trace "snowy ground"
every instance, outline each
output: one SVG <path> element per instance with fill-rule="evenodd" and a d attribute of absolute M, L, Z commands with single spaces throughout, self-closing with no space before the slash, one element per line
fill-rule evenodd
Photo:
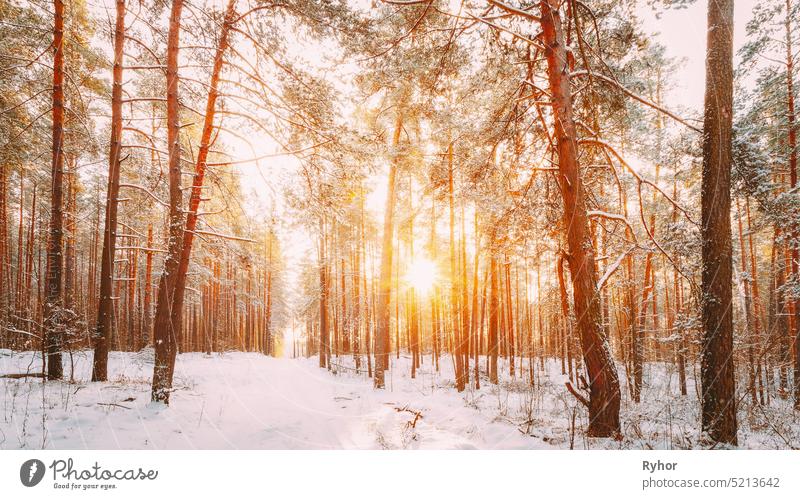
<path fill-rule="evenodd" d="M 149 402 L 152 350 L 135 353 L 111 352 L 108 383 L 90 383 L 91 352 L 74 354 L 74 383 L 42 383 L 41 379 L 0 379 L 0 448 L 103 449 L 476 449 L 623 448 L 698 448 L 698 404 L 693 385 L 687 398 L 677 395 L 676 376 L 660 365 L 649 365 L 646 377 L 660 382 L 645 389 L 641 406 L 623 402 L 623 441 L 585 438 L 586 412 L 565 389 L 559 363 L 546 363 L 547 374 L 538 373 L 536 390 L 521 380 L 503 379 L 499 388 L 484 382 L 481 388 L 459 394 L 453 389 L 451 359 L 442 359 L 441 372 L 436 374 L 427 358 L 416 379 L 410 379 L 407 358 L 394 359 L 385 391 L 374 391 L 370 380 L 348 368 L 334 374 L 318 367 L 315 359 L 268 358 L 259 354 L 235 353 L 207 355 L 196 353 L 179 355 L 176 369 L 175 388 L 169 407 Z M 752 412 L 744 399 L 740 409 L 740 446 L 750 448 L 800 448 L 800 419 L 783 400 Z M 0 374 L 41 371 L 37 353 L 0 350 Z M 66 377 L 71 372 L 70 359 L 65 359 Z M 350 359 L 339 359 L 338 364 L 352 366 Z"/>

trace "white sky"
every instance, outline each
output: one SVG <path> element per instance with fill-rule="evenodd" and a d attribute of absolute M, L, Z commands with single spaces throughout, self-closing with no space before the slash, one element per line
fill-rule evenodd
<path fill-rule="evenodd" d="M 651 34 L 665 47 L 668 56 L 684 59 L 686 63 L 681 66 L 682 70 L 671 75 L 677 87 L 665 98 L 668 105 L 673 108 L 685 106 L 697 112 L 702 111 L 705 76 L 705 61 L 707 10 L 707 1 L 699 0 L 685 9 L 663 11 L 659 20 L 653 11 L 642 2 L 639 12 L 644 24 L 645 32 Z M 752 16 L 752 10 L 758 0 L 735 0 L 734 25 L 734 48 L 735 54 L 745 41 L 745 26 Z"/>

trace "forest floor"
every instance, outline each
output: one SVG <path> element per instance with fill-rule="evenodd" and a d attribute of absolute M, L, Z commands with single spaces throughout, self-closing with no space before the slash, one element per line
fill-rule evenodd
<path fill-rule="evenodd" d="M 392 369 L 387 375 L 387 390 L 376 391 L 366 374 L 354 372 L 351 358 L 333 359 L 338 373 L 318 368 L 316 359 L 269 358 L 256 353 L 181 354 L 178 358 L 170 407 L 151 403 L 149 394 L 153 360 L 152 349 L 135 353 L 111 352 L 109 362 L 109 383 L 90 383 L 91 352 L 78 352 L 64 359 L 66 377 L 74 370 L 73 382 L 44 383 L 38 378 L 0 380 L 0 448 L 105 449 L 411 449 L 697 448 L 699 407 L 692 377 L 687 397 L 678 394 L 677 377 L 666 364 L 648 364 L 645 378 L 657 381 L 645 387 L 642 404 L 632 404 L 623 396 L 623 440 L 585 438 L 586 412 L 566 389 L 559 361 L 547 361 L 544 374 L 536 363 L 535 390 L 530 388 L 526 361 L 525 379 L 508 377 L 507 365 L 499 387 L 483 382 L 480 390 L 469 389 L 460 394 L 454 390 L 451 358 L 442 358 L 438 374 L 427 357 L 414 380 L 410 378 L 409 357 L 392 358 Z M 784 400 L 774 400 L 770 406 L 751 410 L 745 397 L 740 404 L 740 448 L 800 448 L 800 418 Z M 0 350 L 0 374 L 41 371 L 41 360 L 38 353 Z"/>

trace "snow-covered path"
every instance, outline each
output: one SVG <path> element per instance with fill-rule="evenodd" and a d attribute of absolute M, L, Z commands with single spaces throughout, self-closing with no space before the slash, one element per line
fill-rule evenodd
<path fill-rule="evenodd" d="M 88 383 L 92 356 L 89 352 L 75 355 L 75 383 L 48 383 L 43 395 L 41 380 L 0 380 L 0 448 L 174 449 L 178 448 L 245 449 L 508 448 L 551 447 L 541 439 L 522 434 L 503 414 L 503 398 L 487 390 L 458 394 L 447 385 L 447 377 L 423 368 L 415 381 L 409 378 L 402 360 L 387 382 L 387 391 L 374 391 L 368 378 L 344 369 L 338 376 L 316 366 L 315 359 L 268 358 L 258 354 L 236 353 L 209 356 L 195 353 L 178 356 L 174 391 L 169 408 L 149 403 L 149 378 L 152 368 L 150 352 L 136 353 L 111 352 L 109 383 Z M 6 351 L 0 353 L 0 373 L 37 371 L 39 363 L 30 353 L 16 354 Z M 65 373 L 71 372 L 67 358 Z"/>
<path fill-rule="evenodd" d="M 30 448 L 69 449 L 465 449 L 597 448 L 664 449 L 698 447 L 699 404 L 695 393 L 682 397 L 674 383 L 677 377 L 670 364 L 647 363 L 643 399 L 650 402 L 636 405 L 624 396 L 621 412 L 623 441 L 586 438 L 586 411 L 566 390 L 558 361 L 551 359 L 536 368 L 536 387 L 533 391 L 526 381 L 509 377 L 508 366 L 501 362 L 501 386 L 484 383 L 480 390 L 468 389 L 459 395 L 453 387 L 453 368 L 450 357 L 443 358 L 438 374 L 427 356 L 415 379 L 410 378 L 408 357 L 392 358 L 385 390 L 374 390 L 366 374 L 355 374 L 351 358 L 334 359 L 340 373 L 319 369 L 316 359 L 269 358 L 259 354 L 235 352 L 210 355 L 195 353 L 179 355 L 170 407 L 150 403 L 150 379 L 153 367 L 152 350 L 137 353 L 111 352 L 108 383 L 90 383 L 91 351 L 74 354 L 75 383 L 44 383 L 38 378 L 0 380 L 0 449 Z M 800 446 L 800 424 L 788 401 L 778 400 L 756 412 L 748 411 L 742 399 L 740 447 L 775 449 Z M 38 353 L 0 351 L 0 374 L 42 371 Z M 65 374 L 72 372 L 69 356 L 65 356 Z"/>

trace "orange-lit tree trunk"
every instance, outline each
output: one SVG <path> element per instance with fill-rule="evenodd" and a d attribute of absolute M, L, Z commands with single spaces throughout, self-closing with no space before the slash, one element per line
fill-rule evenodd
<path fill-rule="evenodd" d="M 798 152 L 794 91 L 794 56 L 792 38 L 791 14 L 792 10 L 791 0 L 786 0 L 785 4 L 786 60 L 787 82 L 787 125 L 788 129 L 787 140 L 789 155 L 790 186 L 793 192 L 797 186 L 797 166 Z M 790 322 L 793 328 L 790 332 L 795 354 L 794 363 L 794 408 L 800 410 L 800 301 L 795 297 L 793 301 L 793 318 Z M 800 274 L 800 250 L 798 249 L 800 233 L 796 225 L 791 228 L 791 272 L 796 280 Z"/>
<path fill-rule="evenodd" d="M 363 186 L 360 186 L 359 207 L 359 234 L 360 246 L 359 257 L 362 263 L 361 268 L 361 276 L 363 300 L 364 305 L 363 310 L 364 322 L 364 341 L 365 351 L 368 369 L 368 376 L 372 378 L 372 338 L 373 306 L 374 296 L 369 292 L 367 274 L 367 254 L 365 236 L 365 224 L 364 193 Z"/>
<path fill-rule="evenodd" d="M 10 301 L 10 295 L 11 285 L 9 277 L 10 263 L 9 259 L 8 216 L 7 209 L 8 175 L 9 167 L 5 163 L 0 166 L 0 324 L 5 326 L 8 316 Z M 8 348 L 8 340 L 5 327 L 0 335 L 0 348 Z"/>
<path fill-rule="evenodd" d="M 648 302 L 651 296 L 651 290 L 653 298 L 655 293 L 655 280 L 650 278 L 653 277 L 652 256 L 652 252 L 648 252 L 645 258 L 645 266 L 643 276 L 642 293 L 638 316 L 631 319 L 635 324 L 634 326 L 636 330 L 634 338 L 633 352 L 634 386 L 634 402 L 639 403 L 641 399 L 641 393 L 643 385 L 643 366 L 645 351 L 645 336 L 647 324 Z M 651 225 L 655 218 L 651 217 Z"/>
<path fill-rule="evenodd" d="M 112 73 L 111 132 L 105 219 L 101 260 L 100 283 L 100 291 L 96 327 L 94 337 L 94 351 L 92 375 L 92 381 L 107 381 L 108 377 L 107 369 L 109 345 L 113 331 L 113 298 L 114 266 L 116 247 L 118 201 L 119 195 L 122 123 L 123 75 L 126 6 L 124 0 L 116 0 L 116 16 L 114 36 L 114 57 Z"/>
<path fill-rule="evenodd" d="M 565 43 L 557 0 L 541 0 L 540 5 L 542 30 L 548 69 L 548 78 L 551 95 L 555 138 L 557 142 L 559 177 L 564 207 L 564 222 L 567 233 L 568 259 L 573 287 L 575 313 L 578 320 L 577 327 L 588 377 L 590 396 L 588 402 L 589 418 L 588 435 L 599 437 L 616 436 L 620 431 L 619 413 L 620 405 L 620 389 L 616 370 L 603 331 L 594 260 L 594 250 L 591 244 L 585 194 L 578 163 L 577 136 L 573 115 L 572 101 Z"/>
<path fill-rule="evenodd" d="M 687 395 L 686 357 L 687 353 L 687 344 L 686 335 L 682 325 L 676 331 L 678 337 L 676 351 L 680 389 L 683 396 Z M 680 282 L 679 271 L 677 267 L 680 263 L 680 254 L 676 251 L 674 257 L 674 261 L 676 265 L 673 269 L 674 318 L 680 317 L 682 313 L 682 288 Z M 673 199 L 677 202 L 678 198 L 677 193 L 677 181 L 673 181 Z M 676 223 L 678 219 L 678 210 L 674 205 L 672 215 L 672 222 Z"/>
<path fill-rule="evenodd" d="M 569 311 L 568 296 L 564 274 L 564 265 L 565 257 L 563 253 L 558 256 L 556 271 L 558 280 L 562 322 L 563 326 L 559 331 L 562 374 L 566 374 L 565 365 L 565 361 L 568 366 L 569 376 L 571 380 L 575 379 L 572 361 L 571 346 L 573 335 L 573 328 Z"/>
<path fill-rule="evenodd" d="M 47 249 L 46 287 L 44 307 L 47 360 L 47 375 L 49 379 L 60 379 L 64 376 L 61 355 L 63 336 L 62 312 L 63 290 L 62 276 L 63 268 L 63 203 L 64 165 L 63 142 L 64 114 L 64 95 L 63 90 L 64 68 L 64 43 L 63 39 L 64 21 L 64 0 L 54 0 L 54 37 L 52 47 L 54 52 L 53 69 L 52 114 L 52 147 L 51 208 Z"/>
<path fill-rule="evenodd" d="M 136 349 L 139 350 L 149 343 L 151 335 L 152 316 L 151 315 L 152 289 L 153 248 L 153 226 L 149 223 L 147 237 L 147 247 L 145 265 L 145 269 L 142 314 L 141 342 Z"/>
<path fill-rule="evenodd" d="M 409 290 L 409 302 L 407 306 L 409 313 L 409 351 L 411 355 L 411 377 L 416 379 L 416 372 L 419 365 L 419 340 L 420 330 L 419 315 L 416 290 L 412 284 Z M 407 209 L 410 214 L 408 222 L 408 241 L 410 264 L 414 265 L 414 244 L 413 215 L 414 211 L 413 202 L 413 183 L 410 175 L 408 181 L 408 204 Z"/>
<path fill-rule="evenodd" d="M 268 233 L 266 274 L 265 307 L 265 332 L 264 355 L 274 355 L 272 332 L 272 294 L 273 268 L 273 238 L 274 236 L 272 226 Z"/>
<path fill-rule="evenodd" d="M 17 267 L 15 285 L 14 312 L 14 323 L 19 325 L 19 319 L 22 315 L 23 299 L 24 265 L 24 248 L 23 244 L 24 238 L 24 170 L 20 178 L 19 201 L 17 235 L 17 246 L 16 257 Z"/>
<path fill-rule="evenodd" d="M 511 378 L 515 378 L 515 317 L 511 290 L 512 286 L 511 273 L 511 264 L 507 257 L 504 265 L 505 279 L 506 325 L 507 324 L 506 330 L 509 365 L 509 374 Z"/>
<path fill-rule="evenodd" d="M 352 234 L 356 242 L 356 248 L 354 254 L 351 255 L 353 271 L 352 270 L 351 284 L 353 292 L 353 301 L 352 305 L 353 311 L 353 322 L 352 329 L 353 333 L 352 342 L 354 365 L 357 373 L 360 373 L 361 363 L 361 336 L 362 326 L 364 322 L 362 314 L 361 272 L 362 264 L 362 239 L 355 233 L 356 229 L 354 228 Z M 359 197 L 359 203 L 363 202 Z"/>
<path fill-rule="evenodd" d="M 384 216 L 380 273 L 378 285 L 377 308 L 377 327 L 375 337 L 375 361 L 374 386 L 378 388 L 385 388 L 385 372 L 388 368 L 388 342 L 389 338 L 392 277 L 393 246 L 392 241 L 394 229 L 394 216 L 396 181 L 397 176 L 398 150 L 403 123 L 402 105 L 397 113 L 392 145 L 394 156 L 390 162 L 386 202 Z"/>
<path fill-rule="evenodd" d="M 461 344 L 462 370 L 462 383 L 466 386 L 469 382 L 470 366 L 469 366 L 471 339 L 472 332 L 469 313 L 470 309 L 469 296 L 469 288 L 467 278 L 467 262 L 465 221 L 464 210 L 464 201 L 462 200 L 460 207 L 460 248 L 461 262 L 460 269 L 461 311 L 462 339 Z"/>
<path fill-rule="evenodd" d="M 741 271 L 742 275 L 741 280 L 744 296 L 745 335 L 747 343 L 748 373 L 749 384 L 748 389 L 751 396 L 751 401 L 754 406 L 758 403 L 756 388 L 756 374 L 755 361 L 753 324 L 750 281 L 747 275 L 747 254 L 744 239 L 742 213 L 740 200 L 736 198 L 737 212 L 737 221 L 739 241 Z"/>
<path fill-rule="evenodd" d="M 77 232 L 77 200 L 76 195 L 78 178 L 77 173 L 77 158 L 71 154 L 67 159 L 67 182 L 65 222 L 64 261 L 63 297 L 64 309 L 69 313 L 76 312 L 76 301 L 78 289 L 76 289 L 77 275 L 77 250 L 76 246 Z M 65 339 L 69 351 L 71 343 L 76 339 L 72 337 Z"/>
<path fill-rule="evenodd" d="M 431 334 L 432 338 L 433 361 L 436 372 L 439 372 L 440 327 L 440 319 L 439 288 L 435 282 L 432 287 L 431 298 L 431 316 L 432 330 Z M 437 260 L 436 227 L 436 195 L 432 192 L 431 199 L 431 207 L 430 226 L 431 230 L 430 237 L 431 256 L 434 262 Z"/>
<path fill-rule="evenodd" d="M 460 275 L 457 268 L 456 259 L 456 246 L 454 233 L 455 228 L 454 190 L 453 167 L 453 146 L 452 141 L 448 146 L 447 154 L 448 166 L 448 189 L 449 211 L 449 236 L 450 280 L 450 299 L 453 346 L 453 354 L 455 365 L 456 389 L 463 392 L 465 386 L 462 349 L 462 332 L 459 323 L 459 295 L 458 286 Z"/>
<path fill-rule="evenodd" d="M 319 318 L 320 322 L 319 331 L 319 367 L 326 368 L 330 368 L 329 364 L 330 340 L 328 313 L 328 298 L 329 288 L 327 266 L 327 255 L 326 248 L 327 244 L 326 227 L 323 219 L 321 217 L 320 222 L 319 263 L 319 284 L 320 288 L 319 305 Z"/>
<path fill-rule="evenodd" d="M 472 289 L 471 323 L 472 349 L 474 368 L 474 383 L 475 389 L 480 389 L 480 381 L 479 360 L 481 341 L 480 343 L 479 324 L 480 320 L 478 306 L 479 282 L 478 278 L 480 250 L 480 242 L 478 220 L 478 210 L 475 206 L 474 221 L 474 243 L 475 247 L 474 252 L 473 278 Z"/>
<path fill-rule="evenodd" d="M 760 400 L 764 403 L 764 387 L 765 383 L 769 383 L 770 377 L 766 376 L 766 369 L 764 368 L 763 347 L 761 333 L 762 320 L 761 301 L 758 281 L 758 277 L 751 219 L 749 197 L 745 197 L 745 209 L 747 220 L 748 241 L 750 258 L 750 275 L 752 280 L 753 328 L 756 353 L 756 357 L 757 379 L 758 383 Z M 770 393 L 767 389 L 767 397 Z"/>
<path fill-rule="evenodd" d="M 189 201 L 189 208 L 186 218 L 185 228 L 182 234 L 182 245 L 180 251 L 180 257 L 172 293 L 171 316 L 173 334 L 180 338 L 183 319 L 183 312 L 186 281 L 196 227 L 199 216 L 198 210 L 200 202 L 207 165 L 208 154 L 212 143 L 216 105 L 219 94 L 218 86 L 225 53 L 228 47 L 229 33 L 235 19 L 235 0 L 228 0 L 218 44 L 215 53 L 205 111 L 204 120 L 196 162 L 194 176 Z M 168 384 L 171 385 L 171 376 Z"/>
<path fill-rule="evenodd" d="M 139 256 L 138 249 L 134 248 L 129 250 L 128 267 L 127 296 L 126 300 L 127 312 L 126 311 L 128 341 L 127 346 L 128 351 L 134 351 L 139 341 L 136 327 L 137 323 L 135 319 L 136 313 L 136 294 L 138 278 L 138 262 Z"/>
<path fill-rule="evenodd" d="M 783 246 L 780 242 L 781 236 L 781 228 L 776 224 L 774 228 L 772 242 L 770 296 L 771 295 L 769 316 L 770 320 L 769 329 L 772 333 L 771 342 L 776 342 L 778 350 L 777 355 L 777 362 L 779 382 L 779 396 L 783 399 L 788 398 L 788 372 L 789 362 L 788 321 L 788 304 L 784 295 L 785 273 L 783 254 Z"/>
<path fill-rule="evenodd" d="M 151 397 L 153 401 L 168 404 L 172 385 L 172 377 L 178 345 L 178 332 L 173 327 L 171 309 L 176 278 L 181 252 L 184 227 L 182 209 L 180 119 L 178 60 L 183 0 L 172 0 L 167 45 L 166 75 L 169 200 L 169 226 L 166 257 L 157 290 L 156 309 L 154 321 L 154 335 L 155 357 Z"/>
<path fill-rule="evenodd" d="M 490 283 L 489 308 L 487 357 L 489 382 L 498 384 L 498 336 L 499 322 L 498 318 L 499 308 L 498 267 L 495 255 L 490 246 L 489 266 L 490 264 Z"/>

